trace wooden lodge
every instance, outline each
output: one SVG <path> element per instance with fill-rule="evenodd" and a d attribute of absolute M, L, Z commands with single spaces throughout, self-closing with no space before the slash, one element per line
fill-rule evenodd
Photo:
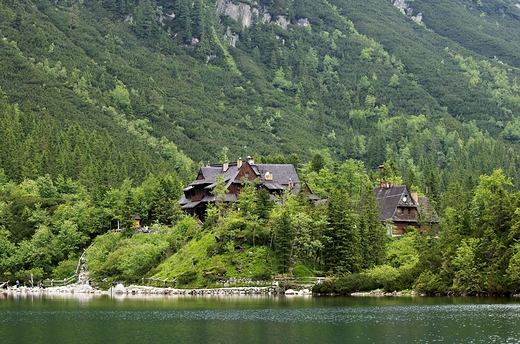
<path fill-rule="evenodd" d="M 312 200 L 320 199 L 312 193 L 306 184 L 300 182 L 296 170 L 292 164 L 256 164 L 249 156 L 245 162 L 240 159 L 235 163 L 224 162 L 224 164 L 210 165 L 201 168 L 195 181 L 183 190 L 184 195 L 180 201 L 181 208 L 187 212 L 196 215 L 200 219 L 204 221 L 207 204 L 216 202 L 216 197 L 212 193 L 218 182 L 216 176 L 221 175 L 224 181 L 227 192 L 225 196 L 225 201 L 232 202 L 237 200 L 245 180 L 258 183 L 256 186 L 258 190 L 264 189 L 269 192 L 271 200 L 276 201 L 280 201 L 280 196 L 287 190 L 292 193 L 304 192 Z"/>

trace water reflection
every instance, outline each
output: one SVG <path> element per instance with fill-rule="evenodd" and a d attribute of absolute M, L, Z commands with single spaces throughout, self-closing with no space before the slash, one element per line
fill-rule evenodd
<path fill-rule="evenodd" d="M 507 343 L 520 342 L 520 307 L 517 300 L 504 298 L 392 298 L 300 297 L 239 295 L 233 296 L 195 296 L 109 295 L 47 295 L 9 295 L 0 301 L 0 329 L 3 343 L 66 341 L 98 342 L 103 341 L 119 343 L 146 341 L 189 343 L 295 343 L 307 342 L 402 343 L 458 342 L 487 343 L 494 342 Z"/>

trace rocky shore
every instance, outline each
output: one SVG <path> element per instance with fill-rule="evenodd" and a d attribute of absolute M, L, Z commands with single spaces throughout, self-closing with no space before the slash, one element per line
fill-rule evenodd
<path fill-rule="evenodd" d="M 70 284 L 72 285 L 41 288 L 37 287 L 27 287 L 23 286 L 18 288 L 16 287 L 10 287 L 7 289 L 3 289 L 3 293 L 36 294 L 107 294 L 107 291 L 103 291 L 99 289 L 94 288 L 87 284 Z"/>
<path fill-rule="evenodd" d="M 291 289 L 287 290 L 277 286 L 255 287 L 235 287 L 219 288 L 197 289 L 158 288 L 157 287 L 135 286 L 124 287 L 123 285 L 119 284 L 109 290 L 108 293 L 137 295 L 141 294 L 170 295 L 214 295 L 218 296 L 235 295 L 310 295 L 312 294 L 307 288 L 299 291 L 295 291 Z"/>
<path fill-rule="evenodd" d="M 292 295 L 297 296 L 312 295 L 312 292 L 307 289 L 297 291 L 290 289 L 286 290 L 277 286 L 255 287 L 237 287 L 198 289 L 191 289 L 165 288 L 154 287 L 133 285 L 126 287 L 121 284 L 112 287 L 107 291 L 103 291 L 86 284 L 73 284 L 68 286 L 50 287 L 46 288 L 28 287 L 11 287 L 4 290 L 4 293 L 37 294 L 55 295 L 56 294 L 78 294 L 139 295 L 193 295 L 220 296 L 243 295 Z"/>
<path fill-rule="evenodd" d="M 426 296 L 420 294 L 416 292 L 400 292 L 396 291 L 392 292 L 385 292 L 381 290 L 373 290 L 375 291 L 365 292 L 359 292 L 351 293 L 350 296 L 361 297 L 391 297 L 410 296 Z"/>

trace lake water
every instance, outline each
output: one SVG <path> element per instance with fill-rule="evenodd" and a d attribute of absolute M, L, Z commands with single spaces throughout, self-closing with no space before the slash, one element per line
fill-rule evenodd
<path fill-rule="evenodd" d="M 520 300 L 510 298 L 372 297 L 321 297 L 243 296 L 228 297 L 158 296 L 112 297 L 108 295 L 83 295 L 77 296 L 4 294 L 0 301 L 0 343 L 238 343 L 431 343 L 435 342 L 454 343 L 520 343 Z"/>

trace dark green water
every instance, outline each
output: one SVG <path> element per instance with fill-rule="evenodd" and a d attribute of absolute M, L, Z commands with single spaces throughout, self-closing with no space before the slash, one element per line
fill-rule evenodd
<path fill-rule="evenodd" d="M 0 302 L 0 343 L 230 343 L 431 343 L 435 342 L 454 343 L 520 343 L 520 300 L 504 298 L 436 298 L 414 297 L 388 298 L 314 297 L 150 297 L 112 298 L 108 296 L 90 296 L 66 298 L 59 296 L 21 296 L 4 294 Z"/>

